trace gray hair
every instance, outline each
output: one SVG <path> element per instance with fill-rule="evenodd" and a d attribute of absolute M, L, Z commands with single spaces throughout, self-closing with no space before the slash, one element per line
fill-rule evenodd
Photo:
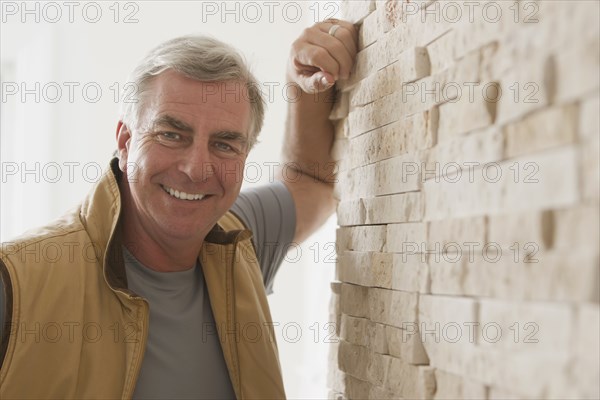
<path fill-rule="evenodd" d="M 251 108 L 251 125 L 249 133 L 249 150 L 255 144 L 263 123 L 265 111 L 265 101 L 257 80 L 250 71 L 244 59 L 236 49 L 229 45 L 211 37 L 205 36 L 188 35 L 172 39 L 157 46 L 143 59 L 130 76 L 128 82 L 133 84 L 136 90 L 135 101 L 125 101 L 126 95 L 121 99 L 121 119 L 128 125 L 135 126 L 140 116 L 144 96 L 148 91 L 149 85 L 154 77 L 169 69 L 176 71 L 189 78 L 206 82 L 238 81 L 246 85 L 247 95 Z"/>

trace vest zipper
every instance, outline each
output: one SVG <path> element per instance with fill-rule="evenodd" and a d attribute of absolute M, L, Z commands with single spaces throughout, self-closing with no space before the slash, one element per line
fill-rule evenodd
<path fill-rule="evenodd" d="M 136 344 L 137 350 L 137 356 L 134 362 L 132 371 L 133 373 L 125 384 L 122 399 L 131 399 L 136 386 L 137 380 L 138 379 L 145 353 L 147 339 L 149 306 L 147 302 L 144 298 L 127 295 L 130 300 L 134 300 L 141 301 L 142 314 L 142 323 L 141 334 L 138 335 L 138 340 Z"/>
<path fill-rule="evenodd" d="M 109 267 L 107 264 L 107 253 L 113 244 L 113 239 L 115 239 L 115 225 L 112 226 L 104 255 L 103 270 L 103 278 L 108 287 L 114 292 L 122 295 L 129 300 L 136 302 L 141 301 L 141 305 L 138 306 L 138 316 L 141 308 L 142 316 L 142 324 L 141 333 L 138 335 L 136 345 L 135 343 L 133 366 L 125 380 L 122 395 L 122 399 L 131 399 L 136 386 L 144 356 L 147 341 L 149 320 L 148 316 L 149 312 L 149 306 L 147 300 L 127 289 L 124 290 L 113 287 L 108 281 L 107 276 L 107 270 Z M 136 324 L 140 322 L 138 317 Z"/>
<path fill-rule="evenodd" d="M 234 340 L 233 345 L 230 345 L 232 355 L 237 373 L 238 396 L 243 400 L 242 387 L 241 372 L 239 363 L 238 348 L 237 344 L 239 331 L 238 333 L 236 323 L 235 302 L 236 300 L 234 283 L 234 268 L 238 244 L 241 233 L 234 238 L 232 257 L 227 267 L 226 282 L 226 288 L 228 295 L 228 324 L 234 328 Z"/>

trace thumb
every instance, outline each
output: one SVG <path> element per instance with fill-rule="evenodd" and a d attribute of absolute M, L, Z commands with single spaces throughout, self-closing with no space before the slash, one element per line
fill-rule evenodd
<path fill-rule="evenodd" d="M 330 88 L 335 84 L 335 80 L 332 74 L 322 71 L 315 73 L 308 78 L 308 86 L 306 91 L 309 93 L 319 93 L 324 91 Z"/>

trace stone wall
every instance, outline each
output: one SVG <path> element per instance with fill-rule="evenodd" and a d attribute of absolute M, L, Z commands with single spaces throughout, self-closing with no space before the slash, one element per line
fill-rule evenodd
<path fill-rule="evenodd" d="M 346 18 L 360 25 L 360 50 L 352 77 L 342 85 L 332 116 L 337 128 L 334 152 L 341 166 L 337 186 L 339 229 L 337 233 L 338 259 L 331 306 L 339 340 L 332 345 L 329 384 L 331 398 L 488 399 L 599 398 L 599 168 L 599 3 L 595 1 L 353 1 L 341 2 Z"/>

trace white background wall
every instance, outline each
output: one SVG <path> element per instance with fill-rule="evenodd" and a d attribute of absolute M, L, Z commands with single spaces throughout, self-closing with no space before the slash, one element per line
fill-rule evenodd
<path fill-rule="evenodd" d="M 59 216 L 79 202 L 106 166 L 115 147 L 115 130 L 118 117 L 118 104 L 115 98 L 125 87 L 127 75 L 148 50 L 163 41 L 179 35 L 194 33 L 210 34 L 242 50 L 265 89 L 270 88 L 267 117 L 260 141 L 248 160 L 256 165 L 278 161 L 286 112 L 286 103 L 283 94 L 285 67 L 291 43 L 305 27 L 332 15 L 339 8 L 334 1 L 208 2 L 176 1 L 128 2 L 28 2 L 2 2 L 1 46 L 0 51 L 2 89 L 0 145 L 1 177 L 0 186 L 0 241 L 5 242 L 27 229 L 33 228 Z M 322 398 L 326 396 L 325 385 L 327 347 L 326 338 L 327 308 L 334 263 L 334 219 L 324 229 L 306 242 L 302 248 L 291 251 L 275 282 L 274 294 L 270 296 L 274 321 L 280 324 L 277 334 L 287 392 L 290 398 Z M 251 180 L 266 183 L 269 178 L 265 167 L 261 179 L 256 179 L 253 170 Z"/>

